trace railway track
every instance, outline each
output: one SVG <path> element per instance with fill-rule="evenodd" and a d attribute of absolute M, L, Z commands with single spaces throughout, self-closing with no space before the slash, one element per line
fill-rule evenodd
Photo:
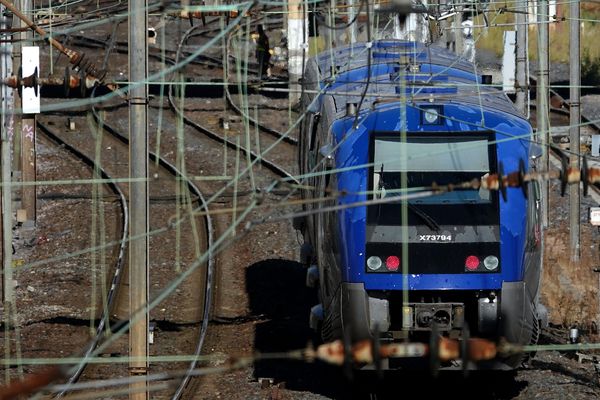
<path fill-rule="evenodd" d="M 560 108 L 550 105 L 549 110 L 551 114 L 551 118 L 549 118 L 555 122 L 562 121 L 564 122 L 559 126 L 568 126 L 570 123 L 569 119 L 570 111 L 569 102 L 558 93 L 552 89 L 550 89 L 551 98 L 555 98 L 555 103 L 557 102 L 565 108 Z M 596 134 L 600 134 L 600 125 L 581 115 L 581 121 Z M 559 163 L 565 152 L 553 143 L 550 146 L 551 153 Z M 600 185 L 596 184 L 591 186 L 596 193 L 600 195 Z M 569 152 L 581 153 L 581 149 L 574 149 L 569 148 Z M 537 105 L 531 104 L 529 108 L 535 110 Z M 530 80 L 537 83 L 536 77 L 531 77 Z M 556 126 L 556 123 L 552 123 L 551 126 Z M 552 118 L 553 114 L 555 118 Z M 552 136 L 550 140 L 552 141 Z"/>
<path fill-rule="evenodd" d="M 122 205 L 124 224 L 120 244 L 119 256 L 108 295 L 109 305 L 102 316 L 94 338 L 86 347 L 83 358 L 84 360 L 90 357 L 102 339 L 111 311 L 119 309 L 119 297 L 125 296 L 117 296 L 123 274 L 124 258 L 127 245 L 128 222 L 127 203 L 124 189 L 120 184 L 110 183 L 110 187 L 118 194 Z M 180 181 L 184 183 L 191 196 L 192 202 L 196 204 L 197 209 L 207 210 L 207 204 L 199 187 L 174 165 L 164 158 L 149 151 L 150 165 L 150 175 L 154 178 L 151 182 L 158 182 L 158 197 L 170 197 L 159 194 L 165 187 L 164 183 L 170 179 L 174 183 Z M 201 353 L 204 341 L 207 333 L 214 288 L 215 260 L 211 258 L 207 261 L 206 270 L 201 283 L 205 286 L 192 292 L 201 293 L 201 302 L 197 306 L 202 309 L 201 323 L 198 328 L 196 344 L 190 353 L 197 356 Z M 92 106 L 92 113 L 95 123 L 105 132 L 109 134 L 96 139 L 102 141 L 101 145 L 109 149 L 116 150 L 119 145 L 126 149 L 129 144 L 128 138 L 111 125 L 102 119 L 96 108 Z M 64 146 L 90 166 L 98 167 L 104 179 L 112 180 L 115 174 L 109 174 L 105 168 L 99 168 L 91 157 L 85 154 L 85 150 L 78 149 L 82 142 L 75 144 L 63 139 L 60 134 L 51 130 L 46 124 L 39 122 L 40 129 L 54 141 Z M 205 241 L 202 251 L 207 251 L 213 244 L 213 223 L 209 214 L 205 213 L 203 220 L 202 235 Z M 183 377 L 171 396 L 174 399 L 180 399 L 189 381 L 189 375 L 196 366 L 196 361 L 191 361 L 187 368 L 188 373 Z M 76 367 L 68 379 L 69 384 L 76 382 L 84 371 L 87 363 L 83 362 Z M 105 64 L 115 42 L 111 39 L 107 44 Z M 68 388 L 57 394 L 59 398 L 68 393 Z M 113 157 L 114 160 L 127 159 L 127 156 Z M 169 185 L 167 192 L 173 192 L 174 185 Z M 151 209 L 152 216 L 156 215 L 156 209 Z M 121 309 L 127 310 L 127 306 L 121 305 Z"/>
<path fill-rule="evenodd" d="M 275 137 L 275 138 L 280 140 L 291 145 L 298 146 L 298 140 L 283 133 L 278 130 L 271 128 L 261 123 L 255 119 L 250 115 L 244 112 L 234 101 L 231 94 L 229 89 L 229 85 L 224 85 L 227 102 L 232 109 L 238 114 L 242 117 L 247 119 L 251 125 L 256 127 L 260 130 Z"/>
<path fill-rule="evenodd" d="M 100 146 L 102 157 L 102 178 L 108 180 L 122 180 L 128 176 L 124 172 L 127 164 L 123 162 L 127 157 L 124 150 L 128 145 L 128 137 L 118 131 L 123 129 L 104 116 L 104 112 L 110 113 L 115 110 L 110 106 L 102 111 L 91 108 L 93 121 L 102 132 Z M 278 162 L 262 157 L 260 148 L 256 151 L 220 134 L 214 126 L 194 121 L 177 103 L 172 86 L 169 86 L 168 98 L 174 117 L 182 119 L 191 129 L 201 133 L 216 143 L 223 144 L 244 154 L 268 171 L 263 171 L 262 175 L 268 176 L 272 182 L 272 175 L 294 182 L 293 174 Z M 152 205 L 170 200 L 174 185 L 166 182 L 183 181 L 194 202 L 196 210 L 208 208 L 202 192 L 194 182 L 186 176 L 185 170 L 180 170 L 163 156 L 150 152 L 150 188 L 155 184 L 155 191 L 150 195 Z M 112 267 L 115 271 L 109 295 L 110 305 L 100 319 L 101 324 L 96 328 L 96 336 L 88 344 L 84 350 L 83 359 L 96 355 L 95 350 L 102 342 L 109 318 L 115 314 L 113 310 L 125 307 L 119 303 L 124 299 L 118 294 L 123 288 L 121 284 L 125 283 L 124 260 L 127 249 L 127 225 L 123 225 L 120 239 L 119 264 Z M 61 114 L 55 111 L 52 116 L 40 116 L 39 127 L 42 132 L 52 135 L 52 140 L 73 151 L 79 158 L 87 160 L 88 165 L 95 166 L 93 141 L 89 135 L 77 137 L 73 132 L 60 127 Z M 211 258 L 206 267 L 206 286 L 196 291 L 205 293 L 205 299 L 202 307 L 202 322 L 199 326 L 197 334 L 198 339 L 193 350 L 184 352 L 191 355 L 200 355 L 209 326 L 212 299 L 215 293 L 214 283 L 216 268 L 215 261 Z M 105 60 L 111 51 L 123 52 L 124 43 L 120 43 L 112 37 L 105 41 L 74 36 L 70 40 L 78 46 L 88 44 L 89 48 L 106 49 Z M 165 59 L 157 52 L 150 57 L 158 62 L 176 63 L 184 54 L 188 54 L 182 42 L 175 53 L 171 52 Z M 190 373 L 196 366 L 194 361 L 187 366 L 188 372 L 170 396 L 174 399 L 182 398 L 190 378 Z M 207 241 L 205 250 L 212 247 L 214 230 L 213 220 L 208 215 L 203 224 Z M 88 364 L 82 363 L 68 378 L 68 383 L 75 383 L 83 375 L 89 378 Z M 125 183 L 111 183 L 124 207 L 127 206 L 127 192 Z M 81 127 L 86 126 L 85 113 L 66 111 L 64 115 Z M 222 67 L 222 63 L 217 63 L 211 57 L 194 65 L 204 68 Z M 273 129 L 270 134 L 275 140 L 282 141 L 288 149 L 295 143 L 285 139 Z M 110 372 L 97 372 L 95 376 L 112 376 Z M 202 27 L 196 27 L 191 31 L 197 34 L 201 33 Z M 59 397 L 69 394 L 69 389 L 58 393 Z M 123 219 L 126 223 L 128 219 L 127 212 L 123 210 Z M 262 131 L 269 134 L 268 128 L 257 125 Z M 158 213 L 151 209 L 151 218 Z M 48 126 L 51 118 L 54 127 Z M 160 185 L 169 189 L 157 189 Z"/>
<path fill-rule="evenodd" d="M 204 342 L 207 334 L 210 317 L 214 287 L 215 263 L 214 258 L 209 258 L 207 266 L 202 317 L 202 322 L 198 334 L 198 340 L 192 355 L 196 357 L 201 354 Z M 189 191 L 194 194 L 197 203 L 198 209 L 208 210 L 208 205 L 201 191 L 196 184 L 183 173 L 179 169 L 164 158 L 152 152 L 147 153 L 151 161 L 174 176 L 185 183 Z M 96 109 L 92 107 L 93 116 L 95 120 L 104 130 L 112 135 L 124 144 L 129 146 L 129 139 L 101 118 Z M 188 374 L 186 374 L 172 396 L 173 400 L 181 398 L 188 383 L 190 378 L 190 374 L 196 367 L 197 361 L 195 360 L 189 363 Z M 212 219 L 207 212 L 204 217 L 205 221 L 205 232 L 207 239 L 207 247 L 206 251 L 212 247 L 214 230 Z"/>
<path fill-rule="evenodd" d="M 281 178 L 285 178 L 289 182 L 298 183 L 297 178 L 285 168 L 278 163 L 265 158 L 259 153 L 218 133 L 217 131 L 197 122 L 186 116 L 183 110 L 179 108 L 175 99 L 173 91 L 173 86 L 169 86 L 168 99 L 171 108 L 178 118 L 182 118 L 185 123 L 206 136 L 235 150 L 239 150 L 253 161 L 260 160 L 260 164 L 262 165 Z M 186 31 L 179 44 L 175 60 L 176 65 L 181 58 L 182 54 L 181 50 L 186 42 L 189 36 L 195 32 L 200 27 L 194 26 Z M 283 140 L 281 135 L 278 140 Z"/>
<path fill-rule="evenodd" d="M 241 151 L 253 161 L 257 160 L 278 177 L 294 181 L 292 173 L 276 161 L 262 158 L 260 151 L 254 151 L 220 134 L 217 129 L 205 123 L 198 123 L 179 107 L 171 84 L 168 93 L 168 101 L 176 117 L 184 120 L 187 125 L 218 143 L 224 143 L 228 148 Z M 196 208 L 206 208 L 207 206 L 201 191 L 194 182 L 187 177 L 185 171 L 181 171 L 163 157 L 150 152 L 149 157 L 152 161 L 153 169 L 150 175 L 155 177 L 155 182 L 165 182 L 171 178 L 184 181 L 188 191 L 192 194 L 196 203 Z M 207 266 L 206 286 L 202 290 L 206 293 L 202 314 L 202 322 L 199 327 L 198 338 L 193 354 L 200 355 L 209 325 L 212 296 L 214 292 L 213 282 L 215 270 L 215 264 L 212 258 Z M 249 123 L 255 126 L 260 130 L 286 145 L 297 146 L 297 140 L 290 137 L 275 129 L 271 128 L 248 115 L 235 103 L 233 97 L 225 84 L 226 99 L 233 110 L 247 119 Z M 127 147 L 129 143 L 127 136 L 119 132 L 118 128 L 104 119 L 96 109 L 92 107 L 92 112 L 95 123 L 107 133 L 105 148 Z M 168 57 L 164 57 L 158 52 L 152 53 L 152 59 L 177 64 L 182 55 L 186 54 L 183 48 L 186 39 L 204 28 L 200 27 L 194 27 L 188 31 L 176 51 L 167 52 Z M 113 47 L 122 53 L 127 43 L 109 41 L 91 40 L 75 37 L 77 43 L 81 45 L 85 42 L 92 43 L 95 48 L 104 48 L 109 53 Z M 101 319 L 102 326 L 98 326 L 97 335 L 86 349 L 85 358 L 92 354 L 101 337 L 108 316 L 103 315 Z M 190 379 L 189 372 L 182 380 L 172 395 L 173 399 L 181 398 Z M 209 57 L 195 63 L 199 66 L 209 68 L 222 67 L 220 60 Z M 127 226 L 124 226 L 121 242 L 122 249 L 119 258 L 121 265 L 114 268 L 118 271 L 122 271 L 124 250 L 126 242 Z M 113 280 L 124 275 L 120 272 L 115 272 L 109 295 L 111 303 L 116 300 L 115 291 L 119 285 Z M 205 224 L 208 244 L 207 248 L 211 247 L 213 231 L 211 218 L 207 217 Z M 126 207 L 126 198 L 118 184 L 113 186 L 119 191 L 120 202 Z M 75 382 L 83 371 L 84 365 L 75 374 L 70 377 L 69 382 Z M 192 371 L 197 365 L 193 362 L 188 365 L 188 371 Z M 110 180 L 112 176 L 103 170 L 103 177 Z M 63 141 L 64 145 L 71 147 L 76 151 L 75 147 Z M 93 164 L 93 159 L 79 152 L 84 156 Z M 124 221 L 127 221 L 126 208 L 124 214 Z M 158 193 L 153 197 L 165 197 Z M 123 160 L 123 156 L 114 158 Z M 56 135 L 57 140 L 63 140 Z"/>
<path fill-rule="evenodd" d="M 164 182 L 159 185 L 164 188 L 166 182 L 169 178 L 173 181 L 180 179 L 187 185 L 199 208 L 207 208 L 202 193 L 194 183 L 188 179 L 174 166 L 164 159 L 149 153 L 150 160 L 155 161 L 151 165 L 151 174 L 157 182 Z M 213 282 L 215 267 L 214 259 L 210 259 L 207 265 L 204 287 L 196 291 L 204 294 L 202 300 L 198 307 L 202 307 L 202 322 L 199 327 L 196 345 L 191 354 L 199 355 L 207 332 L 214 289 Z M 127 242 L 125 229 L 121 242 L 121 247 L 118 265 L 115 269 L 115 277 L 109 294 L 110 304 L 109 310 L 113 310 L 118 313 L 119 307 L 126 310 L 127 306 L 115 303 L 121 298 L 120 304 L 125 298 L 115 295 L 119 289 L 119 283 L 116 279 L 123 276 L 123 256 Z M 40 128 L 45 133 L 51 136 L 52 140 L 57 141 L 90 163 L 91 157 L 87 156 L 84 151 L 78 150 L 80 143 L 74 144 L 67 140 L 62 139 L 60 134 L 52 131 L 44 124 L 40 122 Z M 113 149 L 120 143 L 124 149 L 128 143 L 127 138 L 110 125 L 102 124 L 106 132 L 111 133 L 102 141 L 103 145 Z M 96 336 L 85 351 L 85 358 L 89 357 L 101 340 L 108 316 L 104 315 L 101 320 L 102 324 L 98 327 Z M 206 216 L 204 227 L 207 245 L 205 250 L 212 244 L 213 236 L 212 221 L 210 216 Z M 173 397 L 175 399 L 179 398 L 183 392 L 189 378 L 187 374 L 175 391 Z M 86 365 L 81 365 L 69 378 L 69 383 L 77 382 Z M 163 201 L 151 204 L 151 211 L 153 215 L 159 213 L 164 214 L 164 210 L 159 210 L 164 207 Z M 121 201 L 126 205 L 126 197 L 120 184 L 111 183 L 112 187 L 120 193 Z M 161 195 L 162 190 L 156 191 L 152 197 L 159 200 L 171 197 Z M 104 179 L 112 179 L 116 174 L 110 174 L 105 167 L 102 171 Z M 188 366 L 190 371 L 195 368 L 195 361 Z M 174 184 L 166 191 L 173 192 Z M 100 122 L 100 118 L 96 112 L 95 118 Z M 125 214 L 124 221 L 128 220 Z M 68 392 L 64 391 L 59 396 Z M 122 156 L 115 159 L 122 159 Z"/>
<path fill-rule="evenodd" d="M 298 140 L 276 129 L 274 129 L 260 122 L 249 114 L 243 111 L 235 102 L 229 88 L 229 82 L 224 86 L 224 90 L 227 102 L 228 105 L 239 115 L 243 118 L 246 118 L 251 125 L 256 127 L 261 131 L 266 133 L 286 143 L 294 146 L 298 146 Z M 234 32 L 233 32 L 228 35 L 226 42 L 225 54 L 228 61 L 227 65 L 221 67 L 229 69 L 229 60 L 234 59 L 234 58 L 230 53 L 231 42 L 233 38 Z M 227 71 L 227 77 L 230 77 L 230 71 Z M 258 70 L 251 71 L 258 75 Z M 248 86 L 248 82 L 246 78 L 246 89 Z M 281 82 L 285 83 L 287 82 L 283 81 Z"/>
<path fill-rule="evenodd" d="M 227 103 L 235 112 L 243 118 L 246 118 L 251 125 L 258 128 L 259 130 L 268 134 L 286 143 L 294 146 L 298 146 L 298 140 L 276 129 L 274 129 L 260 122 L 249 114 L 245 112 L 238 106 L 234 100 L 229 88 L 229 82 L 224 86 L 224 90 Z M 227 40 L 226 52 L 227 56 L 226 55 L 227 60 L 233 58 L 229 55 L 229 51 L 232 35 L 231 33 Z M 229 65 L 222 67 L 225 68 L 229 68 Z M 248 87 L 247 80 L 246 81 L 246 88 Z M 230 75 L 228 70 L 227 76 Z"/>
<path fill-rule="evenodd" d="M 156 182 L 164 182 L 159 185 L 165 189 L 165 183 L 169 178 L 173 181 L 179 179 L 186 183 L 199 208 L 205 208 L 205 203 L 201 192 L 193 182 L 188 179 L 174 166 L 162 158 L 157 158 L 154 154 L 150 154 L 151 164 L 151 174 Z M 200 354 L 207 332 L 212 299 L 214 290 L 213 283 L 215 268 L 214 260 L 210 259 L 207 266 L 204 287 L 196 292 L 203 293 L 202 304 L 197 305 L 202 309 L 202 322 L 199 327 L 197 344 L 191 353 L 196 355 Z M 116 296 L 117 290 L 122 290 L 117 279 L 123 276 L 123 256 L 127 242 L 125 230 L 121 239 L 121 250 L 110 291 L 108 295 L 110 305 L 108 309 L 118 314 L 120 309 L 125 311 L 128 307 L 121 303 L 127 298 L 123 296 Z M 65 140 L 57 133 L 50 130 L 45 124 L 40 122 L 40 129 L 51 137 L 55 142 L 59 142 L 83 159 L 88 163 L 93 162 L 86 152 L 78 149 L 82 143 L 73 144 L 73 140 Z M 113 149 L 120 143 L 124 149 L 128 143 L 127 138 L 109 125 L 102 124 L 106 132 L 111 133 L 103 139 L 103 145 Z M 89 357 L 100 342 L 109 316 L 103 315 L 95 337 L 86 348 L 84 358 Z M 211 217 L 206 215 L 204 227 L 207 245 L 204 251 L 212 244 L 213 234 Z M 175 391 L 173 398 L 178 399 L 183 392 L 189 378 L 187 375 Z M 151 211 L 152 215 L 160 213 L 165 214 L 163 201 L 151 205 Z M 77 369 L 69 378 L 70 383 L 76 382 L 83 372 L 85 365 L 80 365 Z M 126 205 L 126 197 L 120 184 L 111 183 L 112 187 L 120 193 L 121 202 Z M 107 168 L 102 168 L 103 179 L 113 179 L 116 174 L 107 172 Z M 164 199 L 164 190 L 157 190 L 152 198 Z M 174 184 L 166 190 L 167 193 L 174 191 Z M 195 361 L 188 366 L 190 372 L 195 366 Z M 68 393 L 65 391 L 58 396 Z M 115 158 L 123 159 L 123 156 Z M 124 221 L 128 220 L 124 215 Z M 99 122 L 99 117 L 96 113 Z"/>
<path fill-rule="evenodd" d="M 41 132 L 46 136 L 54 143 L 63 147 L 89 167 L 98 171 L 103 179 L 107 180 L 106 184 L 118 197 L 121 210 L 123 223 L 121 233 L 117 260 L 116 260 L 109 290 L 106 296 L 107 300 L 107 307 L 103 312 L 98 324 L 95 335 L 83 351 L 82 357 L 84 360 L 90 357 L 102 338 L 110 317 L 109 313 L 113 306 L 116 300 L 116 296 L 123 274 L 125 263 L 125 255 L 127 244 L 128 227 L 129 213 L 127 200 L 123 191 L 116 183 L 109 181 L 113 179 L 105 170 L 92 159 L 79 150 L 62 139 L 59 134 L 50 129 L 46 124 L 38 121 L 37 125 Z M 71 384 L 77 381 L 81 375 L 86 365 L 82 363 L 76 366 L 76 367 L 68 379 L 68 383 Z M 62 396 L 65 393 L 59 393 L 58 396 Z"/>
<path fill-rule="evenodd" d="M 281 178 L 285 178 L 287 182 L 298 183 L 290 172 L 278 162 L 262 157 L 258 152 L 240 144 L 218 133 L 218 130 L 204 123 L 200 123 L 187 116 L 177 105 L 174 99 L 173 86 L 169 84 L 168 98 L 171 108 L 176 115 L 184 120 L 187 125 L 213 140 L 223 143 L 229 148 L 237 151 L 239 149 L 245 155 L 249 156 L 252 161 L 260 160 L 260 164 Z M 171 64 L 177 64 L 182 57 L 190 54 L 184 50 L 185 44 L 189 38 L 200 35 L 206 31 L 212 31 L 217 29 L 209 26 L 218 20 L 212 20 L 205 26 L 196 25 L 190 28 L 184 35 L 176 51 L 159 49 L 150 50 L 149 56 L 153 59 Z M 243 118 L 247 118 L 249 123 L 283 143 L 294 146 L 298 143 L 296 139 L 277 130 L 269 127 L 243 112 L 235 103 L 229 90 L 225 84 L 226 98 L 231 108 Z M 77 46 L 100 49 L 112 48 L 118 53 L 127 54 L 127 43 L 123 42 L 90 38 L 83 35 L 70 35 L 69 39 Z M 190 64 L 211 68 L 224 68 L 221 59 L 209 56 L 200 56 Z M 295 157 L 295 149 L 289 156 Z M 272 24 L 278 24 L 274 20 Z"/>

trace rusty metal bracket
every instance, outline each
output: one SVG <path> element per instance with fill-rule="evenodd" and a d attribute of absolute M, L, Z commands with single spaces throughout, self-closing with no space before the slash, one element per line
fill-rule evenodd
<path fill-rule="evenodd" d="M 84 53 L 80 53 L 64 46 L 59 42 L 51 37 L 49 37 L 46 31 L 37 25 L 17 8 L 14 4 L 7 0 L 0 0 L 0 3 L 26 24 L 28 28 L 34 31 L 43 37 L 54 47 L 60 52 L 68 57 L 71 64 L 76 68 L 85 72 L 91 80 L 103 83 L 103 80 L 106 75 L 106 71 L 99 69 L 90 61 L 86 59 Z"/>

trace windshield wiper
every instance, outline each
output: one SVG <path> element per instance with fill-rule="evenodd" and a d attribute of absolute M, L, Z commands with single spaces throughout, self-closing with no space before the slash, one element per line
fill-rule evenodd
<path fill-rule="evenodd" d="M 438 223 L 430 216 L 426 213 L 417 207 L 413 205 L 407 201 L 408 209 L 412 211 L 416 215 L 421 218 L 430 229 L 435 231 L 439 231 L 440 227 Z M 381 192 L 380 191 L 385 189 L 385 184 L 383 179 L 384 173 L 384 166 L 382 162 L 379 174 L 379 180 L 378 184 L 377 191 Z M 378 203 L 377 210 L 377 215 L 376 224 L 379 224 L 379 220 L 381 211 L 381 203 Z"/>
<path fill-rule="evenodd" d="M 408 202 L 407 201 L 408 209 L 410 210 L 416 215 L 420 217 L 431 230 L 438 231 L 440 230 L 440 227 L 438 223 L 430 216 L 419 208 Z"/>
<path fill-rule="evenodd" d="M 382 189 L 385 189 L 383 178 L 384 170 L 384 166 L 382 162 L 379 174 L 379 180 L 377 190 L 380 194 Z M 377 214 L 376 223 L 378 226 L 380 217 L 381 211 L 381 203 L 378 203 L 377 208 Z M 381 194 L 378 195 L 381 196 Z"/>

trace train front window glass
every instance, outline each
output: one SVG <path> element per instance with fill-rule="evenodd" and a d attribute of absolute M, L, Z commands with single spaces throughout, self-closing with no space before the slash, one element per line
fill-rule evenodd
<path fill-rule="evenodd" d="M 374 150 L 373 189 L 376 198 L 392 196 L 401 194 L 401 172 L 406 171 L 407 186 L 410 194 L 428 187 L 435 181 L 438 185 L 455 184 L 481 178 L 490 172 L 489 149 L 489 143 L 486 138 L 442 137 L 427 137 L 409 136 L 406 142 L 402 142 L 399 137 L 386 137 L 376 138 L 374 142 Z M 458 190 L 433 196 L 408 200 L 412 204 L 485 204 L 491 202 L 489 190 Z"/>

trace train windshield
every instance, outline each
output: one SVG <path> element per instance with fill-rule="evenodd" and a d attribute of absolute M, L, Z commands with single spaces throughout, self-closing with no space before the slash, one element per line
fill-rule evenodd
<path fill-rule="evenodd" d="M 454 184 L 468 181 L 474 178 L 480 178 L 490 172 L 490 164 L 488 147 L 490 142 L 484 138 L 462 138 L 409 136 L 406 142 L 402 142 L 399 137 L 381 137 L 374 140 L 374 148 L 373 189 L 376 198 L 400 195 L 402 185 L 401 178 L 402 172 L 406 171 L 406 181 L 405 186 L 413 191 L 423 187 L 429 187 L 434 181 L 439 185 Z M 489 203 L 491 200 L 489 191 L 483 190 L 458 190 L 434 196 L 412 199 L 408 202 L 414 204 L 444 204 Z"/>
<path fill-rule="evenodd" d="M 495 173 L 497 156 L 493 133 L 482 132 L 432 133 L 420 132 L 408 133 L 405 141 L 401 140 L 399 131 L 373 134 L 371 145 L 371 166 L 369 181 L 373 199 L 386 198 L 427 190 L 434 182 L 439 185 L 456 184 L 482 178 L 485 174 Z M 408 203 L 409 207 L 409 224 L 423 224 L 426 219 L 439 224 L 496 224 L 499 217 L 498 193 L 481 189 L 461 189 L 437 195 L 410 199 Z M 370 224 L 381 225 L 401 225 L 399 209 L 400 202 L 392 202 L 368 207 L 368 219 Z"/>

